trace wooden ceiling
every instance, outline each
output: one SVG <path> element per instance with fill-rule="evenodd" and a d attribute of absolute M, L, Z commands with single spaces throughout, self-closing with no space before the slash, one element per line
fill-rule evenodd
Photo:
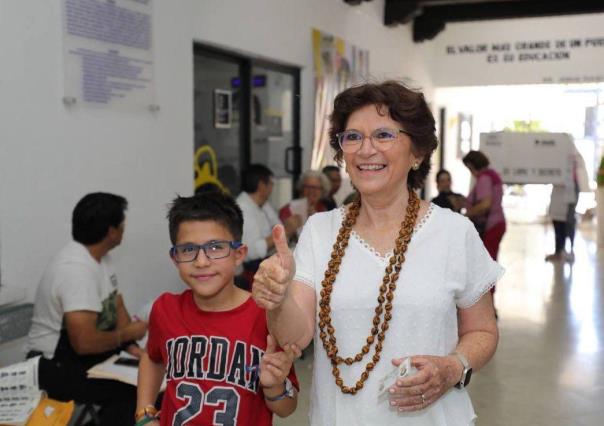
<path fill-rule="evenodd" d="M 416 1 L 400 0 L 385 0 L 384 24 L 388 26 L 411 23 L 413 27 L 413 38 L 416 43 L 433 38 L 444 29 L 447 22 L 459 22 L 504 19 L 598 13 L 604 12 L 604 0 L 420 0 Z M 358 5 L 367 0 L 343 0 L 349 5 Z"/>

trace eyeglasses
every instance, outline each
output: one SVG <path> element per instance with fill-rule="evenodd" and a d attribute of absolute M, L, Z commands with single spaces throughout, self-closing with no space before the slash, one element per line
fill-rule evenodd
<path fill-rule="evenodd" d="M 177 245 L 173 246 L 170 250 L 170 256 L 178 263 L 192 262 L 196 260 L 199 254 L 199 251 L 202 250 L 207 258 L 213 260 L 229 257 L 231 249 L 236 249 L 242 246 L 242 243 L 238 241 L 214 240 L 200 245 L 189 243 Z"/>
<path fill-rule="evenodd" d="M 373 131 L 369 137 L 375 149 L 381 152 L 385 151 L 391 148 L 397 139 L 399 134 L 403 133 L 411 136 L 411 134 L 403 129 L 380 128 Z M 338 142 L 343 152 L 348 153 L 356 153 L 361 147 L 363 142 L 367 136 L 356 130 L 347 130 L 337 134 Z"/>

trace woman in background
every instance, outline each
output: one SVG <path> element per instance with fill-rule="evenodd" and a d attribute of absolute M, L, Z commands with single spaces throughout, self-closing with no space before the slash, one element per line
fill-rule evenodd
<path fill-rule="evenodd" d="M 298 215 L 301 219 L 297 234 L 299 235 L 302 228 L 308 217 L 317 212 L 322 212 L 328 210 L 321 200 L 324 196 L 328 195 L 331 185 L 328 179 L 323 173 L 313 170 L 307 170 L 301 177 L 299 181 L 298 191 L 303 197 L 294 199 L 280 209 L 279 214 L 280 219 L 284 224 L 290 216 Z"/>
<path fill-rule="evenodd" d="M 486 156 L 479 151 L 470 151 L 463 159 L 464 164 L 475 178 L 476 182 L 469 195 L 466 202 L 466 215 L 474 224 L 486 248 L 493 260 L 497 260 L 500 243 L 506 230 L 506 222 L 502 206 L 503 189 L 502 180 L 498 173 L 489 167 L 490 162 Z"/>

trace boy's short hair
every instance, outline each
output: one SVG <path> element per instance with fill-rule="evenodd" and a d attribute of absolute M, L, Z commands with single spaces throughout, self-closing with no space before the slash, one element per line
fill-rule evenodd
<path fill-rule="evenodd" d="M 125 213 L 128 203 L 124 197 L 109 193 L 97 192 L 85 195 L 76 205 L 72 214 L 72 236 L 75 241 L 85 245 L 90 245 L 98 243 L 105 238 L 109 231 L 109 227 L 118 228 L 125 218 Z"/>
<path fill-rule="evenodd" d="M 224 226 L 232 235 L 235 240 L 240 241 L 242 237 L 243 227 L 243 215 L 241 210 L 233 198 L 228 195 L 218 191 L 200 193 L 190 197 L 183 197 L 179 196 L 172 201 L 167 217 L 169 221 L 169 231 L 172 244 L 176 244 L 177 234 L 181 223 L 187 221 L 214 221 Z"/>

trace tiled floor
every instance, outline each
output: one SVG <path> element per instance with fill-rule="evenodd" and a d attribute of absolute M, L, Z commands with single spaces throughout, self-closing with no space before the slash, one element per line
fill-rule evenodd
<path fill-rule="evenodd" d="M 604 250 L 597 251 L 593 226 L 580 225 L 575 246 L 576 259 L 573 265 L 545 263 L 543 259 L 553 246 L 553 235 L 550 227 L 539 225 L 517 225 L 511 224 L 503 241 L 500 262 L 508 271 L 500 283 L 496 295 L 501 337 L 496 355 L 484 369 L 473 376 L 470 392 L 478 417 L 477 426 L 589 426 L 604 425 L 604 293 L 601 289 L 603 282 Z M 298 411 L 287 419 L 276 419 L 275 425 L 308 426 L 307 416 L 312 357 L 297 362 L 297 369 L 302 388 Z"/>

